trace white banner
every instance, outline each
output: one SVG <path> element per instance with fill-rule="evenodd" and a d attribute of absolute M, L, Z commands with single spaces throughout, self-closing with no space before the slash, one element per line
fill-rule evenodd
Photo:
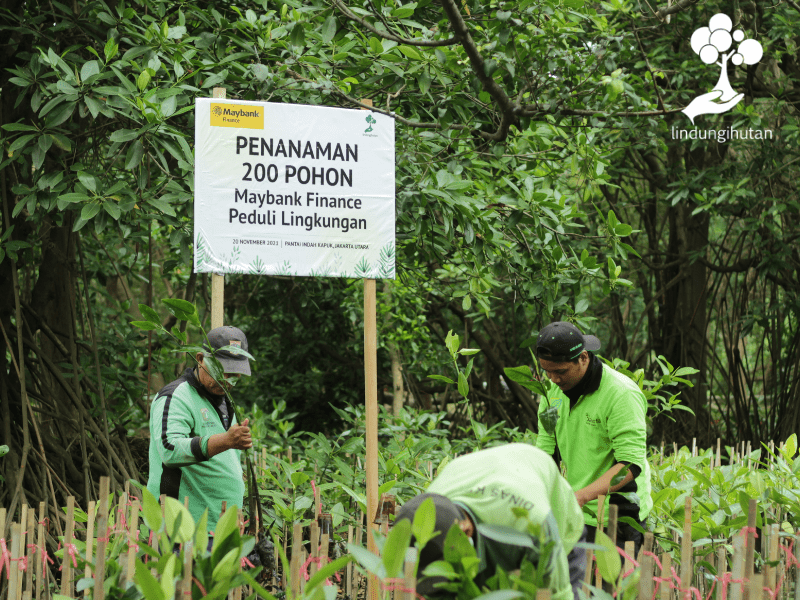
<path fill-rule="evenodd" d="M 313 106 L 202 98 L 195 101 L 195 174 L 194 197 L 195 272 L 367 278 L 395 278 L 395 186 L 394 119 L 369 111 Z"/>

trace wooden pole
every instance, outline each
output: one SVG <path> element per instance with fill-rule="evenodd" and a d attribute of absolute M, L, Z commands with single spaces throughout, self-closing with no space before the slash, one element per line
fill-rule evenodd
<path fill-rule="evenodd" d="M 733 536 L 733 555 L 732 578 L 735 580 L 742 580 L 744 577 L 744 565 L 745 543 L 743 536 L 738 534 Z M 743 585 L 738 583 L 732 583 L 729 596 L 730 600 L 742 600 Z"/>
<path fill-rule="evenodd" d="M 100 481 L 99 500 L 99 518 L 97 522 L 97 533 L 98 531 L 95 571 L 94 600 L 105 600 L 104 591 L 106 550 L 108 543 L 108 538 L 109 496 L 109 488 L 110 482 L 109 477 L 101 477 Z"/>
<path fill-rule="evenodd" d="M 755 534 L 757 511 L 757 503 L 755 498 L 750 498 L 748 508 L 747 532 L 745 538 L 746 542 L 744 572 L 745 578 L 749 581 L 752 577 L 754 573 Z M 743 594 L 744 600 L 748 600 L 750 588 L 745 586 Z M 756 597 L 751 600 L 758 600 Z M 749 462 L 749 454 L 748 456 L 748 464 Z"/>
<path fill-rule="evenodd" d="M 27 519 L 26 526 L 27 532 L 26 536 L 27 540 L 26 544 L 27 554 L 27 566 L 25 580 L 25 598 L 31 598 L 33 589 L 33 580 L 34 562 L 36 558 L 35 551 L 36 548 L 35 543 L 35 512 L 32 506 L 27 511 Z"/>
<path fill-rule="evenodd" d="M 128 533 L 128 546 L 126 567 L 125 574 L 125 579 L 126 583 L 133 582 L 135 571 L 135 559 L 137 550 L 139 533 L 139 499 L 134 499 L 132 503 L 128 524 L 129 528 Z"/>
<path fill-rule="evenodd" d="M 10 564 L 6 566 L 10 572 L 10 577 L 8 581 L 8 598 L 21 598 L 22 577 L 18 568 L 18 563 L 19 559 L 22 555 L 21 548 L 24 544 L 21 540 L 23 528 L 18 523 L 12 522 L 10 531 L 11 533 L 11 544 Z"/>
<path fill-rule="evenodd" d="M 377 547 L 372 533 L 376 528 L 371 517 L 377 513 L 378 504 L 378 406 L 377 363 L 376 285 L 375 279 L 364 279 L 364 344 L 366 425 L 366 492 L 368 521 L 367 526 L 367 549 L 377 554 Z M 366 600 L 377 600 L 378 588 L 376 578 L 372 575 L 368 580 Z M 362 103 L 371 106 L 371 99 L 362 99 Z"/>
<path fill-rule="evenodd" d="M 220 274 L 212 273 L 211 278 L 211 328 L 213 329 L 223 325 L 224 307 L 224 274 Z M 212 98 L 226 99 L 226 88 L 214 87 L 212 93 Z"/>
<path fill-rule="evenodd" d="M 301 551 L 302 547 L 302 524 L 298 522 L 293 524 L 292 533 L 292 551 L 290 563 L 290 581 L 292 596 L 293 599 L 298 598 L 301 591 L 300 570 L 302 563 Z"/>
<path fill-rule="evenodd" d="M 687 496 L 685 500 L 685 513 L 683 533 L 681 547 L 681 571 L 680 576 L 684 595 L 688 594 L 688 590 L 692 587 L 693 566 L 692 559 L 693 550 L 691 533 L 692 519 L 692 500 L 691 496 Z"/>
<path fill-rule="evenodd" d="M 654 571 L 655 563 L 654 559 L 651 555 L 654 542 L 654 534 L 651 532 L 646 532 L 644 536 L 644 542 L 640 558 L 641 569 L 638 600 L 651 600 L 654 595 Z"/>
<path fill-rule="evenodd" d="M 73 541 L 74 525 L 74 503 L 75 499 L 72 495 L 67 498 L 67 514 L 66 527 L 64 539 L 64 552 L 62 564 L 63 565 L 61 587 L 60 593 L 65 596 L 72 597 L 73 593 L 72 581 L 73 577 L 72 571 L 73 565 L 68 552 Z"/>
<path fill-rule="evenodd" d="M 94 538 L 95 514 L 96 501 L 90 501 L 88 507 L 87 513 L 86 554 L 85 553 L 87 564 L 84 573 L 84 577 L 91 577 L 92 573 L 91 564 L 93 563 L 92 559 L 93 553 Z M 84 591 L 84 597 L 88 598 L 90 595 L 91 588 L 86 588 Z M 40 508 L 40 513 L 42 512 Z"/>
<path fill-rule="evenodd" d="M 671 593 L 670 582 L 672 577 L 671 572 L 671 554 L 665 553 L 662 559 L 662 566 L 660 592 L 660 596 L 661 600 L 670 600 Z"/>
<path fill-rule="evenodd" d="M 36 577 L 36 596 L 37 600 L 42 599 L 42 593 L 46 588 L 45 581 L 48 574 L 46 567 L 46 562 L 44 558 L 46 549 L 46 544 L 44 534 L 44 524 L 46 516 L 46 507 L 45 502 L 40 502 L 38 513 L 39 517 L 37 529 L 37 549 L 40 554 L 36 561 L 35 571 Z M 3 529 L 4 517 L 0 519 L 0 533 Z"/>

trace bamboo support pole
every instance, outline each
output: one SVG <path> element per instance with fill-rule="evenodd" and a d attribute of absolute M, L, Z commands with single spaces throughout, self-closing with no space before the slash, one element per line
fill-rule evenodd
<path fill-rule="evenodd" d="M 366 471 L 367 515 L 375 515 L 378 503 L 378 445 L 377 348 L 376 311 L 376 283 L 374 279 L 364 279 L 364 344 L 365 366 L 366 428 Z M 372 575 L 368 577 L 366 600 L 378 600 L 378 583 L 376 577 Z M 368 523 L 367 544 L 368 550 L 377 554 L 377 547 L 372 532 L 375 528 L 371 518 Z"/>
<path fill-rule="evenodd" d="M 721 466 L 721 439 L 717 437 L 716 456 L 716 468 L 720 468 Z"/>
<path fill-rule="evenodd" d="M 536 600 L 551 600 L 551 592 L 549 589 L 545 588 L 541 588 L 537 590 L 536 596 Z"/>
<path fill-rule="evenodd" d="M 73 496 L 67 497 L 67 513 L 66 526 L 63 544 L 64 554 L 62 564 L 61 594 L 69 597 L 73 597 L 73 588 L 72 584 L 73 580 L 73 564 L 69 557 L 68 552 L 73 541 L 74 531 L 74 504 L 75 500 Z"/>
<path fill-rule="evenodd" d="M 362 546 L 363 540 L 363 535 L 364 513 L 360 512 L 359 524 L 355 533 L 355 545 Z M 362 578 L 360 572 L 354 569 L 353 571 L 354 575 L 353 590 L 354 598 L 358 596 Z"/>
<path fill-rule="evenodd" d="M 33 590 L 33 580 L 34 564 L 36 557 L 35 552 L 36 548 L 35 541 L 35 515 L 33 507 L 28 508 L 25 504 L 26 512 L 26 542 L 25 546 L 27 558 L 26 562 L 27 566 L 25 578 L 25 598 L 31 598 Z"/>
<path fill-rule="evenodd" d="M 640 563 L 641 571 L 640 575 L 638 600 L 651 600 L 654 595 L 654 573 L 655 561 L 652 555 L 654 540 L 654 534 L 651 532 L 646 532 L 644 536 L 644 541 L 640 558 Z"/>
<path fill-rule="evenodd" d="M 99 500 L 99 519 L 97 525 L 98 536 L 97 541 L 97 548 L 95 566 L 94 600 L 104 600 L 105 563 L 108 540 L 109 494 L 109 489 L 110 481 L 109 477 L 101 477 L 100 481 Z"/>
<path fill-rule="evenodd" d="M 300 570 L 302 563 L 302 558 L 301 554 L 302 546 L 302 525 L 294 522 L 292 530 L 292 551 L 290 565 L 290 583 L 293 598 L 297 598 L 301 592 L 300 579 Z"/>
<path fill-rule="evenodd" d="M 693 572 L 692 555 L 693 551 L 691 534 L 692 518 L 692 500 L 691 496 L 687 496 L 685 500 L 685 509 L 683 535 L 681 542 L 681 567 L 680 576 L 683 589 L 681 591 L 685 593 L 692 587 L 692 578 Z"/>
<path fill-rule="evenodd" d="M 414 571 L 415 561 L 406 560 L 404 564 L 404 589 L 403 600 L 416 600 L 416 580 Z"/>
<path fill-rule="evenodd" d="M 777 524 L 773 524 L 768 527 L 770 532 L 767 558 L 767 562 L 772 563 L 778 560 L 779 556 L 778 552 L 779 548 L 779 530 Z M 775 589 L 777 582 L 777 571 L 776 566 L 767 564 L 766 569 L 765 581 L 767 586 L 772 590 Z"/>
<path fill-rule="evenodd" d="M 192 574 L 193 548 L 194 540 L 189 539 L 183 546 L 183 569 L 181 582 L 180 597 L 191 599 L 192 581 Z"/>
<path fill-rule="evenodd" d="M 745 538 L 746 544 L 744 570 L 744 576 L 748 581 L 754 575 L 754 562 L 756 535 L 755 531 L 757 515 L 757 499 L 751 498 L 748 505 L 747 529 Z M 748 600 L 750 588 L 746 586 L 743 593 L 743 600 Z M 756 597 L 751 600 L 757 600 Z"/>
<path fill-rule="evenodd" d="M 345 572 L 344 590 L 346 598 L 351 598 L 353 587 L 352 583 L 353 569 L 352 561 L 346 565 Z M 348 526 L 347 541 L 348 548 L 353 542 L 353 534 L 354 532 L 352 524 Z"/>
<path fill-rule="evenodd" d="M 624 550 L 626 555 L 624 560 L 623 575 L 624 575 L 633 569 L 634 567 L 632 560 L 634 556 L 635 552 L 635 543 L 632 541 L 626 541 L 625 543 Z"/>
<path fill-rule="evenodd" d="M 310 544 L 312 561 L 309 566 L 309 575 L 313 577 L 318 570 L 320 536 L 320 531 L 318 522 L 315 520 L 311 522 L 310 531 Z"/>
<path fill-rule="evenodd" d="M 86 545 L 85 554 L 87 563 L 84 572 L 84 577 L 91 577 L 92 573 L 91 567 L 95 541 L 94 537 L 95 521 L 95 513 L 96 501 L 90 501 L 88 507 L 87 514 L 86 537 Z M 90 587 L 84 590 L 84 597 L 87 598 L 90 596 Z"/>
<path fill-rule="evenodd" d="M 21 541 L 21 534 L 22 528 L 18 523 L 12 522 L 10 530 L 11 534 L 11 564 L 6 566 L 10 572 L 10 576 L 8 580 L 8 598 L 20 598 L 22 581 L 18 567 L 18 562 L 21 555 L 20 551 Z"/>
<path fill-rule="evenodd" d="M 800 567 L 795 566 L 795 581 L 794 596 L 794 600 L 800 600 Z M 794 548 L 796 549 L 800 548 L 800 534 L 795 535 L 795 540 Z M 788 578 L 788 572 L 787 575 Z"/>
<path fill-rule="evenodd" d="M 211 329 L 217 328 L 223 325 L 224 313 L 224 274 L 220 274 L 212 273 L 211 278 Z M 216 87 L 212 91 L 212 98 L 226 99 L 226 88 Z"/>
<path fill-rule="evenodd" d="M 732 577 L 735 580 L 742 580 L 744 577 L 745 539 L 740 535 L 733 535 L 733 554 Z M 731 584 L 730 594 L 729 596 L 730 600 L 742 600 L 743 590 L 743 586 L 739 584 Z"/>
<path fill-rule="evenodd" d="M 126 569 L 126 582 L 132 582 L 135 574 L 135 558 L 138 547 L 139 527 L 139 499 L 134 499 L 132 503 L 130 513 L 128 525 L 128 545 Z"/>
<path fill-rule="evenodd" d="M 46 506 L 45 502 L 40 502 L 38 513 L 39 517 L 37 525 L 37 537 L 36 542 L 37 546 L 37 550 L 40 554 L 40 558 L 36 562 L 35 570 L 36 580 L 36 596 L 37 600 L 41 599 L 43 591 L 47 588 L 44 581 L 48 573 L 45 560 L 46 545 L 44 531 L 44 526 L 46 515 Z M 0 531 L 2 533 L 4 517 L 0 517 Z"/>
<path fill-rule="evenodd" d="M 671 596 L 671 590 L 670 583 L 672 575 L 671 574 L 671 554 L 665 553 L 662 559 L 662 565 L 660 589 L 660 600 L 670 600 Z"/>
<path fill-rule="evenodd" d="M 748 586 L 747 586 L 749 598 L 756 600 L 761 600 L 764 595 L 763 589 L 764 585 L 764 578 L 763 574 L 753 574 L 749 579 Z"/>

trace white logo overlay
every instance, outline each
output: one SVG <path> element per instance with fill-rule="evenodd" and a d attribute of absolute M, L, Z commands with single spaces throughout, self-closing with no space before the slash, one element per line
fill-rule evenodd
<path fill-rule="evenodd" d="M 733 30 L 732 20 L 725 14 L 719 13 L 710 18 L 708 27 L 702 27 L 695 30 L 691 38 L 691 47 L 705 64 L 717 64 L 721 69 L 719 79 L 712 91 L 694 98 L 689 105 L 682 110 L 694 124 L 694 118 L 700 115 L 725 113 L 730 110 L 741 101 L 745 94 L 733 91 L 728 78 L 727 69 L 729 59 L 735 65 L 753 65 L 759 62 L 763 55 L 762 45 L 754 39 L 746 39 L 743 31 L 739 29 Z"/>

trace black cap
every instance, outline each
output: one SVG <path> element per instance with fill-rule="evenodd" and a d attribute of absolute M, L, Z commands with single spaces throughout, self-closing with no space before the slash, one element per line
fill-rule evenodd
<path fill-rule="evenodd" d="M 245 335 L 240 329 L 230 326 L 223 326 L 211 330 L 208 334 L 208 340 L 214 350 L 230 346 L 238 347 L 245 351 L 248 351 L 248 343 Z M 240 355 L 227 351 L 215 351 L 214 356 L 221 364 L 225 373 L 239 373 L 245 375 L 251 375 L 249 360 L 246 356 Z M 210 350 L 207 344 L 203 344 L 206 350 Z"/>
<path fill-rule="evenodd" d="M 593 351 L 601 349 L 601 342 L 597 337 L 590 335 L 583 335 L 575 325 L 567 322 L 559 321 L 549 324 L 540 331 L 536 344 L 536 357 L 554 362 L 566 362 L 576 359 L 584 350 Z"/>
<path fill-rule="evenodd" d="M 413 523 L 414 516 L 417 510 L 425 500 L 429 499 L 433 501 L 435 509 L 435 522 L 434 531 L 438 533 L 425 546 L 420 553 L 417 585 L 416 589 L 419 594 L 426 597 L 437 592 L 434 586 L 436 583 L 448 581 L 444 576 L 424 577 L 422 574 L 427 566 L 438 560 L 443 560 L 445 541 L 448 532 L 453 524 L 466 518 L 466 514 L 459 507 L 446 497 L 436 493 L 423 493 L 406 502 L 398 511 L 395 518 L 395 524 L 403 519 L 407 519 Z M 412 536 L 412 543 L 416 540 Z"/>

